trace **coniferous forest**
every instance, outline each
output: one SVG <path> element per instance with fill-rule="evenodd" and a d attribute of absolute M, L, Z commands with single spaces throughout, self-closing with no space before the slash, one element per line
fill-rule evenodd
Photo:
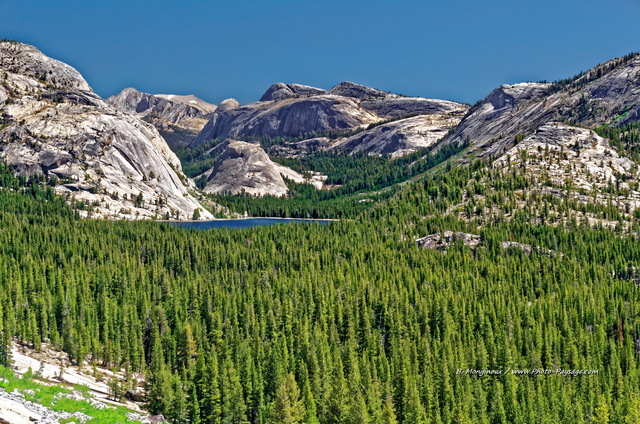
<path fill-rule="evenodd" d="M 408 184 L 390 198 L 349 219 L 327 225 L 290 224 L 241 230 L 187 230 L 156 222 L 115 222 L 84 219 L 42 182 L 14 179 L 6 168 L 2 168 L 0 205 L 0 363 L 11 363 L 6 346 L 12 336 L 38 350 L 45 341 L 66 352 L 73 363 L 90 362 L 146 374 L 147 409 L 178 423 L 640 423 L 640 289 L 636 272 L 640 257 L 636 218 L 623 227 L 621 218 L 605 208 L 592 211 L 622 224 L 609 229 L 571 217 L 568 204 L 547 198 L 544 208 L 516 209 L 513 189 L 528 184 L 514 173 L 498 175 L 480 166 L 448 166 Z M 482 235 L 483 243 L 474 249 L 456 242 L 446 251 L 418 249 L 415 238 L 448 230 Z M 486 191 L 484 209 L 500 208 L 496 215 L 479 214 L 471 207 L 466 220 L 447 212 L 467 193 Z M 500 245 L 505 240 L 540 247 L 529 252 Z M 492 370 L 490 375 L 466 370 Z M 557 371 L 586 371 L 577 375 Z M 559 215 L 568 217 L 558 226 Z"/>

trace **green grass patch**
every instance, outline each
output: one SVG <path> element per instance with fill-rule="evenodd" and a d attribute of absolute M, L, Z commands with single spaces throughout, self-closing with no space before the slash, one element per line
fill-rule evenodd
<path fill-rule="evenodd" d="M 5 367 L 0 366 L 0 387 L 7 392 L 12 392 L 17 389 L 25 394 L 25 399 L 42 405 L 49 408 L 54 411 L 74 413 L 81 412 L 93 418 L 86 423 L 139 423 L 139 421 L 134 421 L 128 420 L 126 415 L 129 410 L 123 407 L 99 409 L 93 406 L 87 401 L 71 399 L 64 396 L 73 392 L 73 390 L 59 385 L 45 385 L 32 378 L 16 376 L 13 371 Z M 74 389 L 81 392 L 86 395 L 90 392 L 86 386 L 74 386 Z M 77 422 L 77 419 L 72 418 L 68 420 L 62 420 L 59 422 Z M 26 390 L 30 390 L 34 392 L 33 394 L 23 392 Z"/>

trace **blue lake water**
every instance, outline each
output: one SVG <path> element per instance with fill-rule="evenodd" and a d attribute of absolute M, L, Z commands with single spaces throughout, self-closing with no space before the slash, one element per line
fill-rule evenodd
<path fill-rule="evenodd" d="M 335 221 L 330 220 L 310 219 L 295 219 L 273 218 L 250 218 L 248 219 L 225 219 L 209 221 L 179 222 L 170 222 L 170 224 L 184 228 L 198 229 L 223 228 L 227 228 L 240 229 L 258 226 L 262 226 L 278 224 L 301 222 L 326 224 Z"/>

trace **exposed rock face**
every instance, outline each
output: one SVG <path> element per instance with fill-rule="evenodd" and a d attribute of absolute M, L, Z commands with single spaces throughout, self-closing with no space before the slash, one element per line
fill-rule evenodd
<path fill-rule="evenodd" d="M 479 104 L 471 109 L 454 132 L 443 141 L 444 144 L 461 144 L 468 140 L 472 143 L 473 147 L 486 154 L 495 156 L 513 145 L 517 135 L 533 131 L 541 124 L 558 117 L 553 111 L 543 111 L 542 101 L 549 87 L 549 84 L 536 83 L 523 83 L 512 85 L 503 85 L 495 90 Z"/>
<path fill-rule="evenodd" d="M 59 61 L 47 57 L 34 47 L 18 42 L 5 41 L 0 44 L 0 68 L 9 75 L 1 78 L 5 79 L 11 78 L 13 85 L 9 86 L 3 83 L 3 88 L 10 93 L 15 89 L 21 91 L 35 90 L 41 87 L 51 86 L 56 87 L 60 91 L 68 90 L 91 91 L 91 89 L 80 73 L 73 68 Z"/>
<path fill-rule="evenodd" d="M 126 88 L 117 95 L 109 97 L 106 102 L 118 110 L 134 114 L 155 126 L 173 149 L 186 146 L 202 129 L 212 114 L 216 110 L 216 106 L 208 103 L 192 95 L 185 96 L 171 95 L 154 95 L 141 92 L 133 88 Z"/>
<path fill-rule="evenodd" d="M 345 81 L 337 85 L 330 90 L 329 89 L 329 94 L 337 95 L 345 97 L 357 98 L 363 100 L 367 99 L 384 98 L 391 96 L 394 97 L 400 97 L 390 93 L 375 89 L 354 83 Z"/>
<path fill-rule="evenodd" d="M 526 170 L 529 175 L 545 178 L 558 185 L 569 183 L 575 188 L 590 190 L 597 188 L 601 189 L 612 183 L 629 189 L 628 181 L 638 176 L 638 165 L 629 159 L 621 156 L 610 146 L 609 142 L 589 129 L 573 127 L 562 124 L 548 124 L 541 127 L 532 135 L 526 138 L 493 163 L 495 167 L 519 166 Z M 617 180 L 622 177 L 622 181 Z"/>
<path fill-rule="evenodd" d="M 226 99 L 221 102 L 218 106 L 217 111 L 220 112 L 236 108 L 240 106 L 240 104 L 236 99 L 230 98 L 231 99 Z"/>
<path fill-rule="evenodd" d="M 332 129 L 347 130 L 370 124 L 379 120 L 376 116 L 360 108 L 354 99 L 331 95 L 320 95 L 301 99 L 289 98 L 272 102 L 260 102 L 215 113 L 191 145 L 196 146 L 205 141 L 217 138 L 235 138 L 246 139 L 268 137 L 294 137 Z"/>
<path fill-rule="evenodd" d="M 628 158 L 621 156 L 612 148 L 607 140 L 599 136 L 589 129 L 572 127 L 562 124 L 549 124 L 541 127 L 532 135 L 526 138 L 494 162 L 494 167 L 510 172 L 517 172 L 532 183 L 529 187 L 520 191 L 519 195 L 525 199 L 543 193 L 581 204 L 593 206 L 597 204 L 616 207 L 624 215 L 629 215 L 640 207 L 640 193 L 637 188 L 640 183 L 640 167 Z"/>
<path fill-rule="evenodd" d="M 386 97 L 388 98 L 366 100 L 362 101 L 360 105 L 365 109 L 384 119 L 398 119 L 404 117 L 409 117 L 419 115 L 443 115 L 453 113 L 465 113 L 469 109 L 464 105 L 454 102 L 442 100 L 411 97 Z"/>
<path fill-rule="evenodd" d="M 502 241 L 500 244 L 501 248 L 506 250 L 509 249 L 517 249 L 522 251 L 525 255 L 530 256 L 534 252 L 540 255 L 550 256 L 554 256 L 558 255 L 561 257 L 565 256 L 563 254 L 552 250 L 544 249 L 538 246 L 534 246 L 517 242 L 509 241 Z"/>
<path fill-rule="evenodd" d="M 259 145 L 238 141 L 230 140 L 223 144 L 224 150 L 218 158 L 214 167 L 211 171 L 204 191 L 210 193 L 236 194 L 245 193 L 254 196 L 270 195 L 280 197 L 288 194 L 288 188 L 282 176 L 297 182 L 304 182 L 315 183 L 317 188 L 321 188 L 323 179 L 317 177 L 307 181 L 304 176 L 290 169 L 271 161 L 269 157 Z"/>
<path fill-rule="evenodd" d="M 57 194 L 68 195 L 93 206 L 94 216 L 112 218 L 148 218 L 170 216 L 174 218 L 190 219 L 195 209 L 200 209 L 200 216 L 204 219 L 212 217 L 187 191 L 193 184 L 182 174 L 180 162 L 154 127 L 129 114 L 116 111 L 96 95 L 78 72 L 66 64 L 47 57 L 31 45 L 13 42 L 0 42 L 0 86 L 8 98 L 0 104 L 3 128 L 0 132 L 0 158 L 15 168 L 19 175 L 44 174 L 60 178 L 63 183 L 54 187 Z"/>
<path fill-rule="evenodd" d="M 468 113 L 454 133 L 448 136 L 441 144 L 461 143 L 467 139 L 471 141 L 474 150 L 481 156 L 497 157 L 515 145 L 515 136 L 530 135 L 541 126 L 549 122 L 568 121 L 584 126 L 593 127 L 607 123 L 618 125 L 640 118 L 640 55 L 611 60 L 590 70 L 579 78 L 557 84 L 529 83 L 502 86 L 494 91 Z"/>
<path fill-rule="evenodd" d="M 468 107 L 454 102 L 420 98 L 403 97 L 349 82 L 344 82 L 327 91 L 303 85 L 278 83 L 271 86 L 263 96 L 261 101 L 244 106 L 222 109 L 222 104 L 202 131 L 191 145 L 195 147 L 207 140 L 230 137 L 247 140 L 281 137 L 308 137 L 312 140 L 330 140 L 322 144 L 322 149 L 335 148 L 344 153 L 364 152 L 372 154 L 390 154 L 398 156 L 412 152 L 421 147 L 430 145 L 441 138 L 459 122 Z M 312 144 L 300 142 L 278 143 L 277 147 L 270 146 L 268 151 L 289 156 L 307 155 Z M 352 137 L 346 137 L 355 130 L 361 129 L 369 125 L 423 114 L 424 118 L 406 122 L 390 123 L 381 128 L 365 131 Z M 332 140 L 316 136 L 325 134 L 333 129 Z M 392 132 L 386 133 L 392 127 Z"/>
<path fill-rule="evenodd" d="M 417 239 L 416 242 L 419 248 L 446 251 L 454 242 L 460 242 L 472 249 L 476 248 L 482 241 L 482 236 L 460 232 L 445 231 L 442 233 L 437 233 L 425 236 L 425 237 Z"/>
<path fill-rule="evenodd" d="M 483 246 L 483 240 L 481 236 L 473 234 L 461 232 L 453 232 L 448 230 L 441 233 L 431 234 L 416 240 L 417 246 L 423 249 L 437 250 L 445 252 L 456 242 L 462 243 L 472 249 Z M 502 241 L 500 244 L 501 248 L 506 250 L 512 248 L 519 249 L 526 255 L 530 255 L 534 252 L 540 255 L 551 256 L 558 255 L 562 257 L 562 253 L 555 251 L 544 249 L 538 246 L 533 246 L 517 242 L 509 241 Z"/>
<path fill-rule="evenodd" d="M 327 91 L 321 89 L 309 86 L 297 84 L 292 84 L 276 83 L 271 86 L 260 99 L 260 101 L 269 101 L 306 96 L 325 94 Z"/>
<path fill-rule="evenodd" d="M 399 157 L 413 152 L 421 148 L 428 147 L 434 144 L 446 135 L 449 130 L 453 128 L 460 122 L 461 114 L 438 114 L 418 116 L 391 122 L 377 126 L 371 129 L 341 140 L 331 148 L 335 150 L 351 154 L 361 152 L 369 154 L 388 155 L 392 157 Z"/>

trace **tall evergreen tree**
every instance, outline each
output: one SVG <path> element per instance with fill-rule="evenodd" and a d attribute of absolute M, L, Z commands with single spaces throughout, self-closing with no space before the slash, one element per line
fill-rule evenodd
<path fill-rule="evenodd" d="M 281 424 L 297 424 L 303 422 L 305 415 L 304 401 L 300 397 L 300 391 L 294 376 L 292 373 L 288 373 L 283 379 L 276 392 L 272 413 L 271 422 Z"/>

